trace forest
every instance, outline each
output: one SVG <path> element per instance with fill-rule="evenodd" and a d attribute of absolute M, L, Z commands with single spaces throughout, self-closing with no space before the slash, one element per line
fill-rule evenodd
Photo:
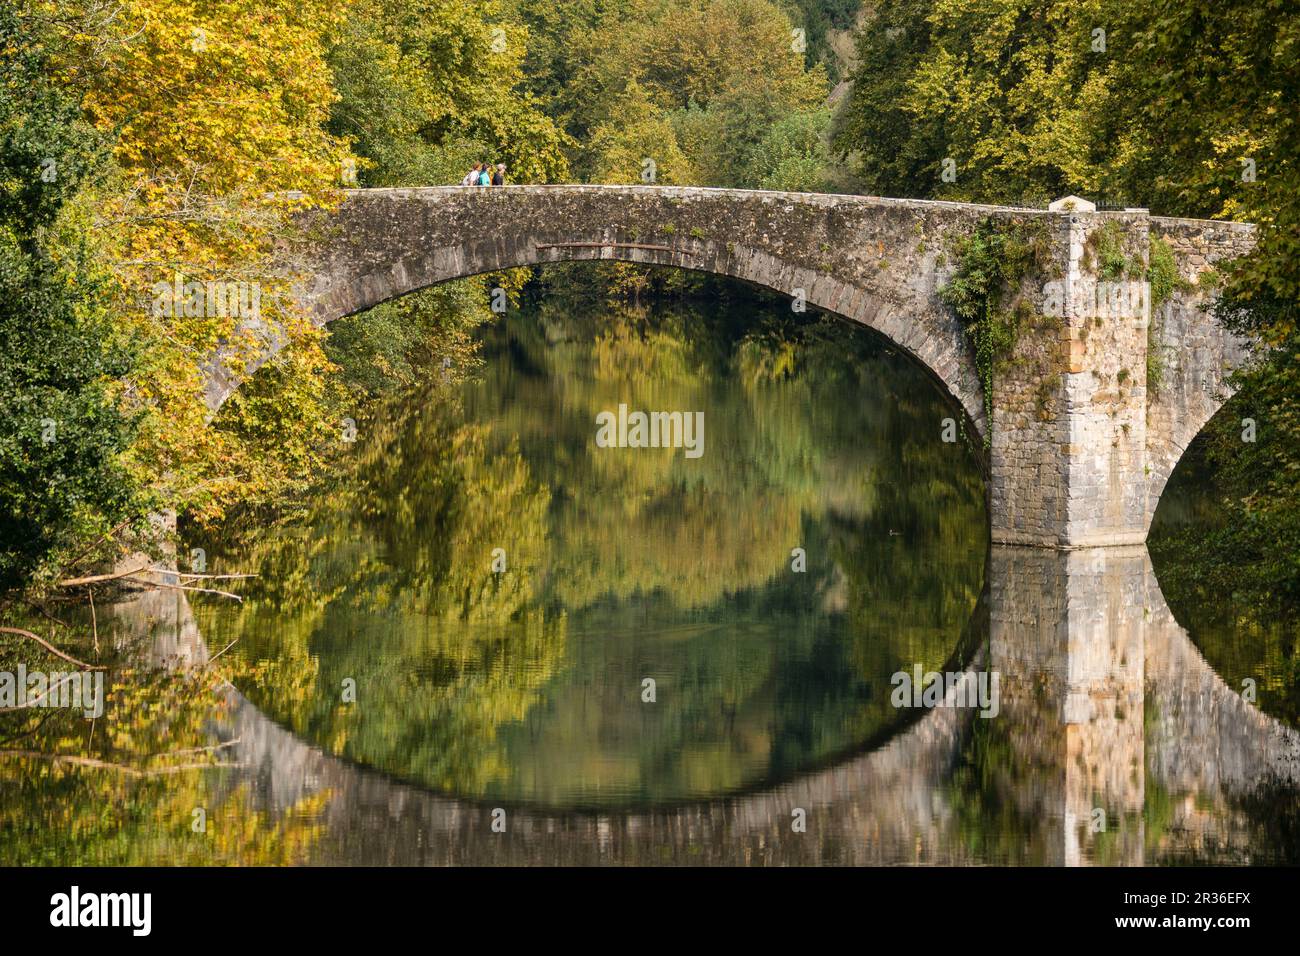
<path fill-rule="evenodd" d="M 208 528 L 291 503 L 340 455 L 339 421 L 357 421 L 447 357 L 458 376 L 474 369 L 474 330 L 490 319 L 488 288 L 536 298 L 555 291 L 597 300 L 701 295 L 703 280 L 623 266 L 482 277 L 432 288 L 319 331 L 294 313 L 272 251 L 298 209 L 338 204 L 343 186 L 454 184 L 478 160 L 504 163 L 509 182 L 639 182 L 650 157 L 657 182 L 1039 205 L 1070 192 L 1168 215 L 1241 219 L 1261 225 L 1259 247 L 1224 274 L 1223 316 L 1270 347 L 1267 359 L 1239 373 L 1233 406 L 1261 422 L 1257 443 L 1239 441 L 1236 411 L 1219 415 L 1196 454 L 1214 476 L 1221 529 L 1178 546 L 1201 554 L 1206 586 L 1250 583 L 1271 601 L 1300 601 L 1300 349 L 1294 305 L 1300 289 L 1296 112 L 1288 101 L 1300 84 L 1300 25 L 1283 2 L 1137 0 L 882 0 L 860 6 L 850 0 L 500 0 L 474 9 L 441 0 L 268 0 L 20 0 L 0 12 L 0 590 L 33 592 L 148 541 L 150 513 L 175 512 L 184 526 Z M 153 307 L 159 283 L 240 282 L 258 289 L 261 314 L 285 327 L 292 343 L 208 422 L 196 360 L 235 331 L 233 315 L 182 315 Z"/>

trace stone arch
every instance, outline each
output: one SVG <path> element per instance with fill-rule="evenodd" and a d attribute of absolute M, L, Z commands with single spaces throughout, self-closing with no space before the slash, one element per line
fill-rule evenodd
<path fill-rule="evenodd" d="M 1152 314 L 1148 348 L 1157 350 L 1157 361 L 1162 368 L 1160 384 L 1153 389 L 1148 385 L 1147 420 L 1148 520 L 1153 517 L 1167 483 L 1188 447 L 1233 395 L 1229 375 L 1250 360 L 1252 344 L 1222 326 L 1212 311 L 1218 293 L 1205 274 L 1218 264 L 1249 252 L 1255 243 L 1256 229 L 1252 224 L 1151 217 L 1151 233 L 1171 247 L 1184 286 Z"/>
<path fill-rule="evenodd" d="M 807 305 L 850 319 L 884 336 L 917 360 L 964 410 L 977 434 L 986 435 L 983 395 L 974 360 L 959 324 L 937 298 L 943 271 L 942 245 L 949 230 L 970 228 L 994 207 L 848 196 L 695 188 L 579 185 L 482 188 L 444 187 L 352 190 L 336 212 L 307 214 L 301 221 L 304 239 L 281 250 L 292 271 L 309 277 L 294 293 L 317 327 L 440 282 L 517 267 L 576 261 L 612 260 L 685 269 L 729 277 L 793 296 L 801 289 Z M 262 330 L 263 345 L 253 360 L 236 370 L 219 354 L 207 367 L 206 401 L 214 413 L 242 380 L 271 358 L 282 345 L 273 330 Z"/>

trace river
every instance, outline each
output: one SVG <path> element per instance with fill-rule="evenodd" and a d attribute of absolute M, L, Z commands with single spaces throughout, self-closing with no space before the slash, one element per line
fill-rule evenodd
<path fill-rule="evenodd" d="M 156 591 L 100 612 L 106 635 L 148 644 L 155 689 L 117 695 L 158 748 L 189 740 L 231 766 L 89 785 L 72 769 L 36 774 L 32 763 L 1 805 L 29 816 L 23 838 L 0 850 L 6 862 L 576 863 L 923 863 L 1116 864 L 1296 862 L 1300 858 L 1294 621 L 1260 628 L 1185 599 L 1171 612 L 1145 546 L 1063 553 L 990 546 L 980 460 L 942 388 L 900 351 L 843 321 L 739 297 L 719 304 L 584 308 L 552 303 L 515 309 L 480 333 L 480 364 L 449 384 L 435 367 L 426 386 L 358 422 L 345 467 L 283 521 L 203 547 L 209 571 L 255 572 L 238 603 Z M 647 448 L 597 440 L 602 412 L 624 417 L 638 411 L 700 416 L 700 439 Z M 219 650 L 233 682 L 185 696 Z M 968 701 L 922 695 L 934 673 L 972 691 Z M 1169 514 L 1192 513 L 1193 481 L 1171 485 Z M 132 825 L 113 827 L 104 803 L 125 807 Z"/>

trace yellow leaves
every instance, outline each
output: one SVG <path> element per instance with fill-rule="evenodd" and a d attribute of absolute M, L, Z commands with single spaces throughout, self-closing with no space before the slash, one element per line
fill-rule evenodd
<path fill-rule="evenodd" d="M 674 9 L 671 16 L 654 21 L 645 39 L 647 51 L 636 58 L 642 65 L 641 80 L 665 109 L 684 105 L 681 95 L 703 106 L 716 96 L 724 96 L 745 90 L 758 77 L 773 96 L 788 99 L 795 110 L 817 106 L 826 93 L 826 79 L 820 68 L 806 72 L 802 55 L 791 47 L 791 22 L 779 8 L 763 0 L 715 0 L 705 5 L 687 5 Z"/>
<path fill-rule="evenodd" d="M 496 10 L 490 5 L 467 17 L 464 6 L 451 0 L 359 0 L 353 17 L 342 27 L 330 55 L 342 100 L 334 118 L 338 128 L 356 136 L 360 150 L 380 160 L 377 183 L 424 184 L 429 176 L 451 178 L 453 172 L 443 169 L 441 151 L 459 143 L 485 150 L 507 163 L 511 182 L 557 180 L 564 172 L 565 135 L 531 98 L 521 90 L 527 32 L 515 24 L 490 22 Z M 455 180 L 465 172 L 456 161 Z M 470 163 L 489 157 L 474 156 Z"/>
<path fill-rule="evenodd" d="M 80 94 L 83 113 L 94 126 L 111 136 L 116 170 L 112 188 L 98 199 L 95 212 L 103 249 L 116 281 L 117 324 L 140 348 L 142 360 L 123 392 L 127 403 L 146 413 L 131 464 L 178 506 L 193 505 L 209 516 L 219 513 L 248 476 L 254 456 L 238 434 L 208 428 L 201 366 L 223 342 L 240 364 L 262 344 L 247 334 L 247 317 L 201 308 L 194 314 L 153 312 L 151 290 L 158 282 L 240 282 L 259 291 L 262 322 L 285 328 L 287 336 L 307 348 L 292 360 L 304 376 L 284 379 L 302 386 L 319 378 L 319 335 L 288 307 L 291 276 L 271 260 L 274 245 L 289 235 L 289 218 L 298 208 L 334 205 L 348 150 L 325 130 L 335 92 L 325 58 L 325 38 L 342 24 L 350 4 L 323 0 L 273 0 L 259 3 L 216 0 L 123 0 L 115 17 L 103 17 L 89 0 L 59 2 L 59 20 L 78 25 L 66 35 L 67 52 L 58 66 L 59 77 Z M 303 430 L 286 444 L 302 461 L 304 436 L 314 425 L 290 414 L 285 419 Z M 264 475 L 242 487 L 259 487 L 273 480 Z M 311 402 L 310 389 L 301 389 L 293 400 Z M 205 489 L 196 500 L 189 489 Z"/>

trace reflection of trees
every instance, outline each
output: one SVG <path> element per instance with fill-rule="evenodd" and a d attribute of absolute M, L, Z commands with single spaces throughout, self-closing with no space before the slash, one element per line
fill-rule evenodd
<path fill-rule="evenodd" d="M 1282 591 L 1272 588 L 1282 576 L 1262 573 L 1264 555 L 1257 553 L 1244 554 L 1235 548 L 1235 538 L 1247 536 L 1241 529 L 1226 528 L 1226 493 L 1206 456 L 1206 445 L 1195 441 L 1169 481 L 1151 528 L 1150 556 L 1163 594 L 1176 619 L 1184 626 L 1210 665 L 1230 687 L 1241 688 L 1246 679 L 1254 680 L 1259 709 L 1293 727 L 1300 727 L 1300 629 Z M 1285 528 L 1271 529 L 1277 540 L 1285 540 Z"/>
<path fill-rule="evenodd" d="M 541 481 L 566 490 L 552 508 L 553 554 L 562 556 L 563 569 L 553 568 L 552 595 L 569 607 L 581 607 L 608 593 L 619 597 L 660 591 L 683 607 L 705 606 L 740 588 L 760 584 L 780 569 L 798 538 L 800 502 L 782 500 L 783 490 L 765 476 L 748 440 L 754 431 L 742 397 L 731 392 L 724 381 L 725 355 L 699 354 L 718 342 L 705 330 L 682 331 L 697 315 L 670 315 L 655 324 L 618 312 L 569 319 L 544 310 L 540 325 L 517 319 L 494 330 L 494 347 L 510 349 L 512 363 L 492 363 L 476 400 L 491 408 L 504 398 L 495 429 L 500 440 L 517 436 L 525 457 L 538 467 Z M 616 409 L 621 402 L 632 408 L 705 412 L 705 455 L 689 461 L 676 449 L 599 450 L 593 440 L 597 412 Z M 549 327 L 556 341 L 547 342 L 538 326 Z"/>
<path fill-rule="evenodd" d="M 212 750 L 208 730 L 224 677 L 214 671 L 183 674 L 138 671 L 118 666 L 105 679 L 105 712 L 93 726 L 77 712 L 38 710 L 0 715 L 0 747 L 36 752 L 45 756 L 0 758 L 0 865 L 280 865 L 306 862 L 319 836 L 318 813 L 328 793 L 309 798 L 275 819 L 256 809 L 247 786 L 228 787 L 220 770 L 176 769 L 221 760 L 221 753 Z M 196 832 L 193 826 L 197 807 L 206 812 L 206 831 Z M 25 657 L 27 667 L 60 668 L 52 656 L 44 665 Z M 84 762 L 79 764 L 58 761 L 60 754 Z M 0 653 L 0 667 L 14 664 Z"/>
<path fill-rule="evenodd" d="M 888 701 L 888 675 L 916 663 L 936 668 L 947 659 L 975 604 L 982 573 L 983 512 L 978 472 L 959 447 L 938 442 L 941 402 L 934 387 L 904 361 L 830 321 L 775 321 L 753 306 L 732 311 L 622 311 L 583 316 L 547 308 L 510 317 L 484 334 L 485 373 L 459 410 L 413 397 L 360 435 L 353 472 L 310 503 L 306 520 L 276 528 L 230 565 L 262 574 L 245 606 L 210 611 L 222 644 L 240 634 L 240 651 L 256 664 L 248 695 L 273 716 L 332 751 L 430 785 L 468 795 L 544 800 L 665 801 L 746 787 L 846 751 L 899 719 Z M 621 403 L 633 409 L 705 412 L 705 455 L 692 460 L 676 449 L 597 449 L 594 416 Z M 663 680 L 656 705 L 640 704 L 640 681 L 650 675 Z M 808 550 L 807 574 L 789 571 L 795 545 Z M 495 547 L 506 550 L 507 573 L 490 571 Z M 340 701 L 346 678 L 357 681 L 357 704 Z"/>
<path fill-rule="evenodd" d="M 400 415 L 391 426 L 379 426 L 373 441 L 368 442 L 341 498 L 353 536 L 376 537 L 361 558 L 383 597 L 404 601 L 413 593 L 424 615 L 443 620 L 501 624 L 516 619 L 529 605 L 545 554 L 544 519 L 549 494 L 533 480 L 516 447 L 508 445 L 488 455 L 485 426 L 449 427 L 444 411 L 427 407 Z M 493 550 L 505 551 L 505 573 L 493 573 Z"/>
<path fill-rule="evenodd" d="M 1156 536 L 1151 545 L 1152 559 L 1171 610 L 1178 621 L 1184 625 L 1211 667 L 1233 688 L 1243 689 L 1246 680 L 1253 681 L 1260 710 L 1294 727 L 1300 727 L 1300 631 L 1290 614 L 1257 602 L 1254 594 L 1225 593 L 1221 587 L 1205 586 L 1220 558 L 1199 537 L 1205 533 L 1204 525 L 1193 525 L 1174 534 Z"/>
<path fill-rule="evenodd" d="M 534 482 L 516 448 L 488 451 L 484 426 L 452 426 L 445 411 L 410 400 L 362 433 L 352 469 L 313 500 L 305 519 L 287 523 L 251 543 L 236 563 L 255 566 L 260 578 L 243 607 L 209 610 L 207 626 L 241 635 L 244 655 L 255 662 L 247 686 L 249 696 L 269 713 L 337 753 L 442 787 L 478 792 L 501 774 L 502 762 L 495 752 L 498 727 L 523 718 L 563 653 L 563 617 L 545 623 L 533 597 L 543 558 L 547 493 Z M 342 702 L 344 680 L 356 681 L 356 704 Z M 493 572 L 493 549 L 503 548 L 506 572 Z"/>
<path fill-rule="evenodd" d="M 543 306 L 540 317 L 516 317 L 493 330 L 487 347 L 511 353 L 512 363 L 491 362 L 475 401 L 496 416 L 498 437 L 516 437 L 542 482 L 567 491 L 553 502 L 552 530 L 566 563 L 557 594 L 569 607 L 580 607 L 599 597 L 661 591 L 682 607 L 702 607 L 787 571 L 790 548 L 800 545 L 804 515 L 860 521 L 876 510 L 882 493 L 907 511 L 887 510 L 895 530 L 910 529 L 968 550 L 983 507 L 979 479 L 962 449 L 938 442 L 937 392 L 916 370 L 835 319 L 781 322 L 753 305 L 726 312 L 678 308 L 648 314 L 626 310 L 576 317 Z M 622 403 L 633 409 L 704 411 L 706 440 L 704 457 L 690 461 L 677 449 L 642 449 L 633 453 L 594 446 L 594 416 Z M 903 470 L 899 471 L 894 450 L 902 448 Z"/>
<path fill-rule="evenodd" d="M 753 306 L 731 312 L 625 310 L 585 316 L 545 309 L 494 328 L 485 350 L 511 356 L 510 363 L 488 360 L 488 374 L 470 403 L 495 419 L 498 440 L 515 440 L 553 494 L 550 598 L 571 609 L 568 664 L 561 681 L 545 688 L 545 713 L 506 735 L 515 765 L 533 795 L 557 804 L 574 797 L 575 783 L 622 798 L 651 801 L 726 790 L 792 772 L 875 735 L 899 718 L 888 702 L 888 675 L 919 661 L 932 668 L 945 661 L 970 617 L 982 583 L 983 508 L 979 474 L 962 448 L 937 441 L 941 403 L 934 388 L 913 367 L 832 319 L 795 322 Z M 676 450 L 598 450 L 593 440 L 595 414 L 622 403 L 634 409 L 705 411 L 707 451 L 696 461 Z M 651 710 L 628 705 L 632 689 L 656 667 L 676 682 Z M 810 554 L 807 575 L 789 573 L 790 549 L 799 544 Z M 611 639 L 629 643 L 615 655 L 603 644 Z"/>

